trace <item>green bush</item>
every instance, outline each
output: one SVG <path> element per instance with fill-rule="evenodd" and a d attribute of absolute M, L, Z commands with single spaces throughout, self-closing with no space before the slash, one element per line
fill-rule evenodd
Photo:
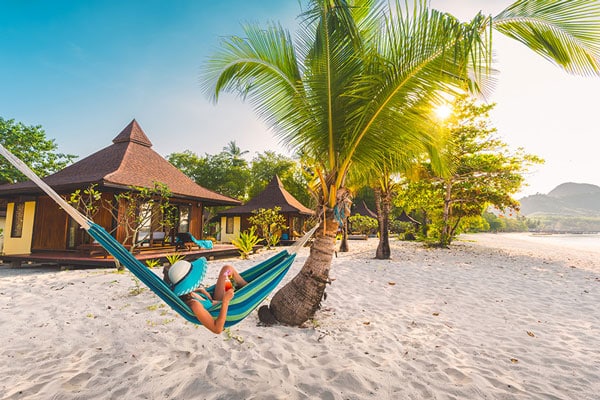
<path fill-rule="evenodd" d="M 252 253 L 254 246 L 261 240 L 255 233 L 256 227 L 252 226 L 249 230 L 247 230 L 241 233 L 238 238 L 232 240 L 232 242 L 240 252 L 241 258 L 246 259 Z"/>
<path fill-rule="evenodd" d="M 349 225 L 351 229 L 352 233 L 367 234 L 371 234 L 376 232 L 378 227 L 378 223 L 376 219 L 368 216 L 363 216 L 359 214 L 354 215 L 348 218 L 349 222 Z"/>
<path fill-rule="evenodd" d="M 166 258 L 168 262 L 172 265 L 176 262 L 185 258 L 185 256 L 181 254 L 177 253 L 173 253 L 175 254 L 170 254 L 166 255 Z"/>
<path fill-rule="evenodd" d="M 145 261 L 146 265 L 150 268 L 152 268 L 156 267 L 160 265 L 160 260 L 156 259 L 150 259 Z"/>
<path fill-rule="evenodd" d="M 287 229 L 285 217 L 280 212 L 282 208 L 277 206 L 272 209 L 265 209 L 261 208 L 252 212 L 256 215 L 248 218 L 248 220 L 258 231 L 262 238 L 266 240 L 267 248 L 274 246 L 278 243 L 281 236 L 281 231 Z"/>

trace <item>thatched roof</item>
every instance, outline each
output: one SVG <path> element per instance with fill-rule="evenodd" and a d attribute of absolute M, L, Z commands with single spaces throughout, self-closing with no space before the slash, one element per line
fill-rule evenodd
<path fill-rule="evenodd" d="M 78 188 L 86 187 L 94 183 L 98 184 L 100 190 L 104 188 L 112 188 L 128 190 L 130 186 L 153 187 L 154 182 L 160 182 L 166 184 L 174 197 L 203 202 L 207 205 L 237 205 L 239 201 L 217 193 L 198 185 L 151 148 L 152 144 L 135 119 L 113 139 L 113 144 L 45 178 L 44 181 L 59 192 L 70 192 Z M 38 193 L 39 189 L 32 181 L 0 186 L 0 196 Z"/>
<path fill-rule="evenodd" d="M 266 209 L 271 209 L 277 206 L 281 208 L 281 213 L 295 213 L 309 216 L 314 215 L 314 211 L 304 206 L 286 190 L 278 176 L 275 176 L 261 193 L 260 193 L 243 205 L 231 208 L 220 212 L 219 215 L 234 215 L 251 214 L 252 212 L 261 208 Z"/>

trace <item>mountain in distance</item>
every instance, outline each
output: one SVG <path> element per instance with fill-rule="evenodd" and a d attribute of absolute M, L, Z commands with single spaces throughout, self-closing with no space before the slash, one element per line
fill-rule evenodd
<path fill-rule="evenodd" d="M 521 207 L 520 213 L 525 216 L 546 215 L 550 214 L 555 215 L 577 217 L 600 217 L 600 187 L 592 184 L 578 183 L 567 182 L 559 185 L 547 194 L 537 194 L 525 197 L 519 200 Z"/>
<path fill-rule="evenodd" d="M 532 223 L 528 225 L 530 230 L 549 233 L 600 233 L 600 187 L 595 185 L 569 182 L 561 184 L 547 194 L 538 194 L 525 197 L 519 200 L 521 204 L 521 213 Z"/>

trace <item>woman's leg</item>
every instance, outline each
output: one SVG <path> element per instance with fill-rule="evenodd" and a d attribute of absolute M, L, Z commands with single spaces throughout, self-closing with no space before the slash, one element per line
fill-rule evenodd
<path fill-rule="evenodd" d="M 224 268 L 230 269 L 230 275 L 232 275 L 235 283 L 235 288 L 240 288 L 246 285 L 247 283 L 234 267 L 230 266 L 225 266 Z"/>
<path fill-rule="evenodd" d="M 225 282 L 229 279 L 228 276 L 232 276 L 236 286 L 236 288 L 240 288 L 247 284 L 247 283 L 240 275 L 234 267 L 230 265 L 224 265 L 220 271 L 214 291 L 214 299 L 218 300 L 222 300 L 225 289 Z"/>

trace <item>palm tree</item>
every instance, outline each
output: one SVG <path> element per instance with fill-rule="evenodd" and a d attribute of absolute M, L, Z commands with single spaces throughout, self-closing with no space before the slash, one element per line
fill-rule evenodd
<path fill-rule="evenodd" d="M 244 166 L 247 162 L 241 157 L 250 152 L 248 150 L 242 151 L 240 147 L 236 143 L 235 141 L 230 141 L 227 146 L 223 147 L 223 151 L 226 155 L 230 156 L 231 160 L 233 166 Z"/>
<path fill-rule="evenodd" d="M 303 150 L 316 160 L 314 171 L 319 184 L 318 196 L 321 225 L 308 258 L 299 274 L 274 295 L 270 308 L 280 322 L 296 326 L 309 319 L 318 308 L 327 283 L 338 224 L 333 217 L 350 169 L 368 169 L 391 149 L 400 149 L 409 142 L 428 146 L 435 141 L 435 134 L 429 131 L 427 118 L 432 105 L 442 101 L 443 93 L 458 94 L 465 91 L 484 92 L 488 87 L 491 64 L 492 28 L 519 40 L 569 72 L 588 74 L 599 74 L 599 6 L 596 0 L 551 1 L 520 0 L 495 17 L 478 14 L 468 23 L 462 23 L 452 16 L 429 8 L 426 0 L 416 0 L 412 10 L 403 9 L 401 0 L 393 1 L 391 10 L 382 2 L 374 0 L 309 0 L 307 9 L 302 15 L 299 37 L 295 44 L 287 31 L 275 23 L 264 28 L 245 24 L 245 38 L 235 37 L 224 38 L 221 48 L 207 63 L 203 80 L 205 89 L 216 101 L 221 92 L 235 92 L 248 99 L 277 136 L 293 150 Z"/>

